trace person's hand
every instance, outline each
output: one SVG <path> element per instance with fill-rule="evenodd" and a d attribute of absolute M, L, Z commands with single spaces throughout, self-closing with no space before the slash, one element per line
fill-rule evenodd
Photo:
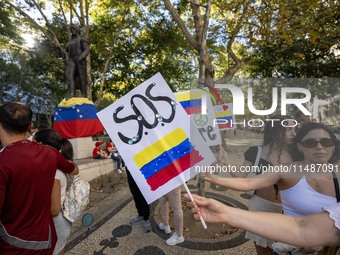
<path fill-rule="evenodd" d="M 225 165 L 229 165 L 230 163 L 227 152 L 221 147 L 219 153 L 217 157 L 219 161 Z"/>
<path fill-rule="evenodd" d="M 215 223 L 224 223 L 226 222 L 227 212 L 227 206 L 221 203 L 216 200 L 209 198 L 202 197 L 194 194 L 193 193 L 194 203 L 192 201 L 190 205 L 191 209 L 191 210 L 194 214 L 195 221 L 196 220 L 200 220 L 200 214 L 206 222 Z M 186 194 L 184 196 L 185 198 L 190 200 L 189 196 L 190 195 Z"/>
<path fill-rule="evenodd" d="M 203 171 L 205 172 L 200 172 L 200 177 L 202 178 L 206 181 L 213 182 L 215 178 L 218 178 L 218 176 L 214 174 L 209 171 Z"/>

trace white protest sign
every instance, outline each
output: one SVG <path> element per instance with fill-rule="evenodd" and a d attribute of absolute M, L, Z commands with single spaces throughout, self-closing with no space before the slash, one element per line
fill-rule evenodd
<path fill-rule="evenodd" d="M 197 89 L 190 90 L 176 93 L 175 92 L 176 97 L 182 106 L 190 117 L 193 123 L 208 146 L 221 145 L 221 140 L 220 131 L 218 127 L 214 122 L 215 118 L 215 114 L 211 99 L 203 90 Z"/>
<path fill-rule="evenodd" d="M 190 119 L 163 78 L 160 73 L 158 73 L 132 90 L 123 97 L 101 111 L 96 113 L 110 137 L 116 145 L 129 170 L 144 196 L 146 200 L 149 204 L 180 185 L 181 185 L 197 174 L 196 167 L 203 166 L 208 166 L 215 161 L 215 157 L 207 145 L 200 136 L 195 128 L 190 128 L 191 124 Z"/>

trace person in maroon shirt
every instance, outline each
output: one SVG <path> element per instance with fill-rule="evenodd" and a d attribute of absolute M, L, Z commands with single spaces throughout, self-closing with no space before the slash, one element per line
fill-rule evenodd
<path fill-rule="evenodd" d="M 79 173 L 78 166 L 67 160 L 54 148 L 38 143 L 30 141 L 26 139 L 26 133 L 31 127 L 32 112 L 28 106 L 17 102 L 10 102 L 0 106 L 0 138 L 1 142 L 4 147 L 0 152 L 0 254 L 26 254 L 43 255 L 52 254 L 57 240 L 53 220 L 51 214 L 51 194 L 56 170 L 59 169 L 66 173 L 75 174 Z"/>

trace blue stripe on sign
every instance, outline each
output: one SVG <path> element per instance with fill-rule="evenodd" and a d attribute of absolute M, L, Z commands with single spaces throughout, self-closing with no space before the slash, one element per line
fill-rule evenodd
<path fill-rule="evenodd" d="M 183 108 L 187 108 L 201 106 L 202 102 L 202 100 L 200 99 L 196 99 L 194 100 L 180 101 L 180 105 L 181 104 Z"/>
<path fill-rule="evenodd" d="M 191 152 L 191 151 L 195 149 L 193 147 L 190 143 L 188 138 L 181 143 L 167 151 L 163 153 L 156 158 L 151 161 L 143 166 L 140 170 L 146 179 L 150 178 L 153 175 L 170 164 Z"/>

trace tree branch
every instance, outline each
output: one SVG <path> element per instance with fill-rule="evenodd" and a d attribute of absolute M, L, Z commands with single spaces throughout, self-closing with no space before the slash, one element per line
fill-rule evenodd
<path fill-rule="evenodd" d="M 26 18 L 31 25 L 42 32 L 62 53 L 63 54 L 65 54 L 66 53 L 64 49 L 62 47 L 56 35 L 47 22 L 47 29 L 46 29 L 37 23 L 31 16 L 26 13 L 20 8 L 17 6 L 13 4 L 8 0 L 5 0 L 5 4 L 6 3 L 16 10 L 19 14 Z"/>
<path fill-rule="evenodd" d="M 201 49 L 203 52 L 204 56 L 205 56 L 209 55 L 208 50 L 206 44 L 206 39 L 209 23 L 210 16 L 211 10 L 211 0 L 208 0 L 207 3 L 206 11 L 204 20 L 203 25 L 201 43 Z M 205 61 L 205 66 L 209 69 L 211 69 L 211 61 L 209 60 L 210 61 Z"/>
<path fill-rule="evenodd" d="M 72 2 L 71 0 L 67 0 L 70 6 L 70 10 L 71 14 L 73 11 L 77 17 L 79 21 L 81 26 L 83 27 L 84 26 L 84 22 L 81 17 L 72 3 Z M 69 21 L 72 23 L 72 20 Z"/>
<path fill-rule="evenodd" d="M 43 12 L 42 10 L 35 0 L 33 0 L 33 3 L 35 7 L 36 7 L 43 18 L 46 24 L 49 24 L 49 22 L 46 16 Z"/>
<path fill-rule="evenodd" d="M 191 46 L 198 51 L 199 49 L 199 47 L 197 43 L 191 34 L 182 20 L 180 16 L 169 0 L 163 0 L 164 3 L 166 8 L 172 15 L 172 16 L 182 31 L 185 37 Z"/>
<path fill-rule="evenodd" d="M 198 46 L 200 48 L 201 48 L 201 44 L 203 40 L 202 39 L 203 34 L 202 31 L 202 19 L 200 11 L 200 7 L 199 2 L 198 2 L 195 0 L 197 2 L 191 2 L 190 0 L 191 5 L 192 13 L 194 21 L 195 30 L 197 38 Z"/>
<path fill-rule="evenodd" d="M 64 20 L 65 24 L 67 24 L 67 21 L 65 13 L 60 0 L 58 0 L 59 5 L 60 9 L 61 12 Z"/>
<path fill-rule="evenodd" d="M 200 52 L 199 61 L 199 81 L 202 82 L 205 80 L 205 76 L 207 78 L 206 74 L 206 70 L 209 70 L 209 72 L 213 69 L 210 57 L 206 43 L 206 39 L 209 23 L 211 8 L 211 0 L 208 0 L 204 19 L 202 28 L 201 29 L 200 42 L 199 40 L 200 49 L 199 54 Z"/>
<path fill-rule="evenodd" d="M 89 26 L 89 4 L 88 0 L 85 0 L 85 10 L 86 16 L 85 17 L 86 21 L 86 25 Z"/>
<path fill-rule="evenodd" d="M 232 59 L 234 61 L 235 65 L 234 67 L 228 69 L 224 75 L 224 76 L 217 80 L 216 83 L 224 83 L 232 79 L 236 72 L 243 66 L 244 62 L 237 57 L 232 48 L 233 42 L 234 44 L 235 39 L 241 28 L 244 23 L 244 20 L 248 13 L 249 2 L 246 2 L 244 8 L 242 15 L 239 18 L 231 34 L 231 36 L 228 42 L 227 47 L 227 51 L 229 55 Z"/>
<path fill-rule="evenodd" d="M 85 26 L 86 22 L 85 22 L 84 7 L 83 0 L 79 0 L 79 5 L 81 20 L 80 22 L 82 26 Z"/>
<path fill-rule="evenodd" d="M 99 91 L 97 99 L 95 103 L 96 106 L 98 106 L 102 98 L 103 94 L 103 89 L 105 81 L 105 75 L 108 69 L 109 65 L 111 61 L 114 57 L 112 54 L 114 49 L 116 45 L 120 35 L 119 31 L 121 31 L 129 26 L 128 23 L 125 22 L 126 17 L 129 13 L 129 8 L 128 6 L 124 6 L 126 7 L 123 13 L 123 17 L 121 23 L 121 24 L 117 29 L 113 39 L 112 38 L 112 43 L 110 49 L 108 53 L 108 56 L 103 67 L 101 74 L 99 89 Z"/>

